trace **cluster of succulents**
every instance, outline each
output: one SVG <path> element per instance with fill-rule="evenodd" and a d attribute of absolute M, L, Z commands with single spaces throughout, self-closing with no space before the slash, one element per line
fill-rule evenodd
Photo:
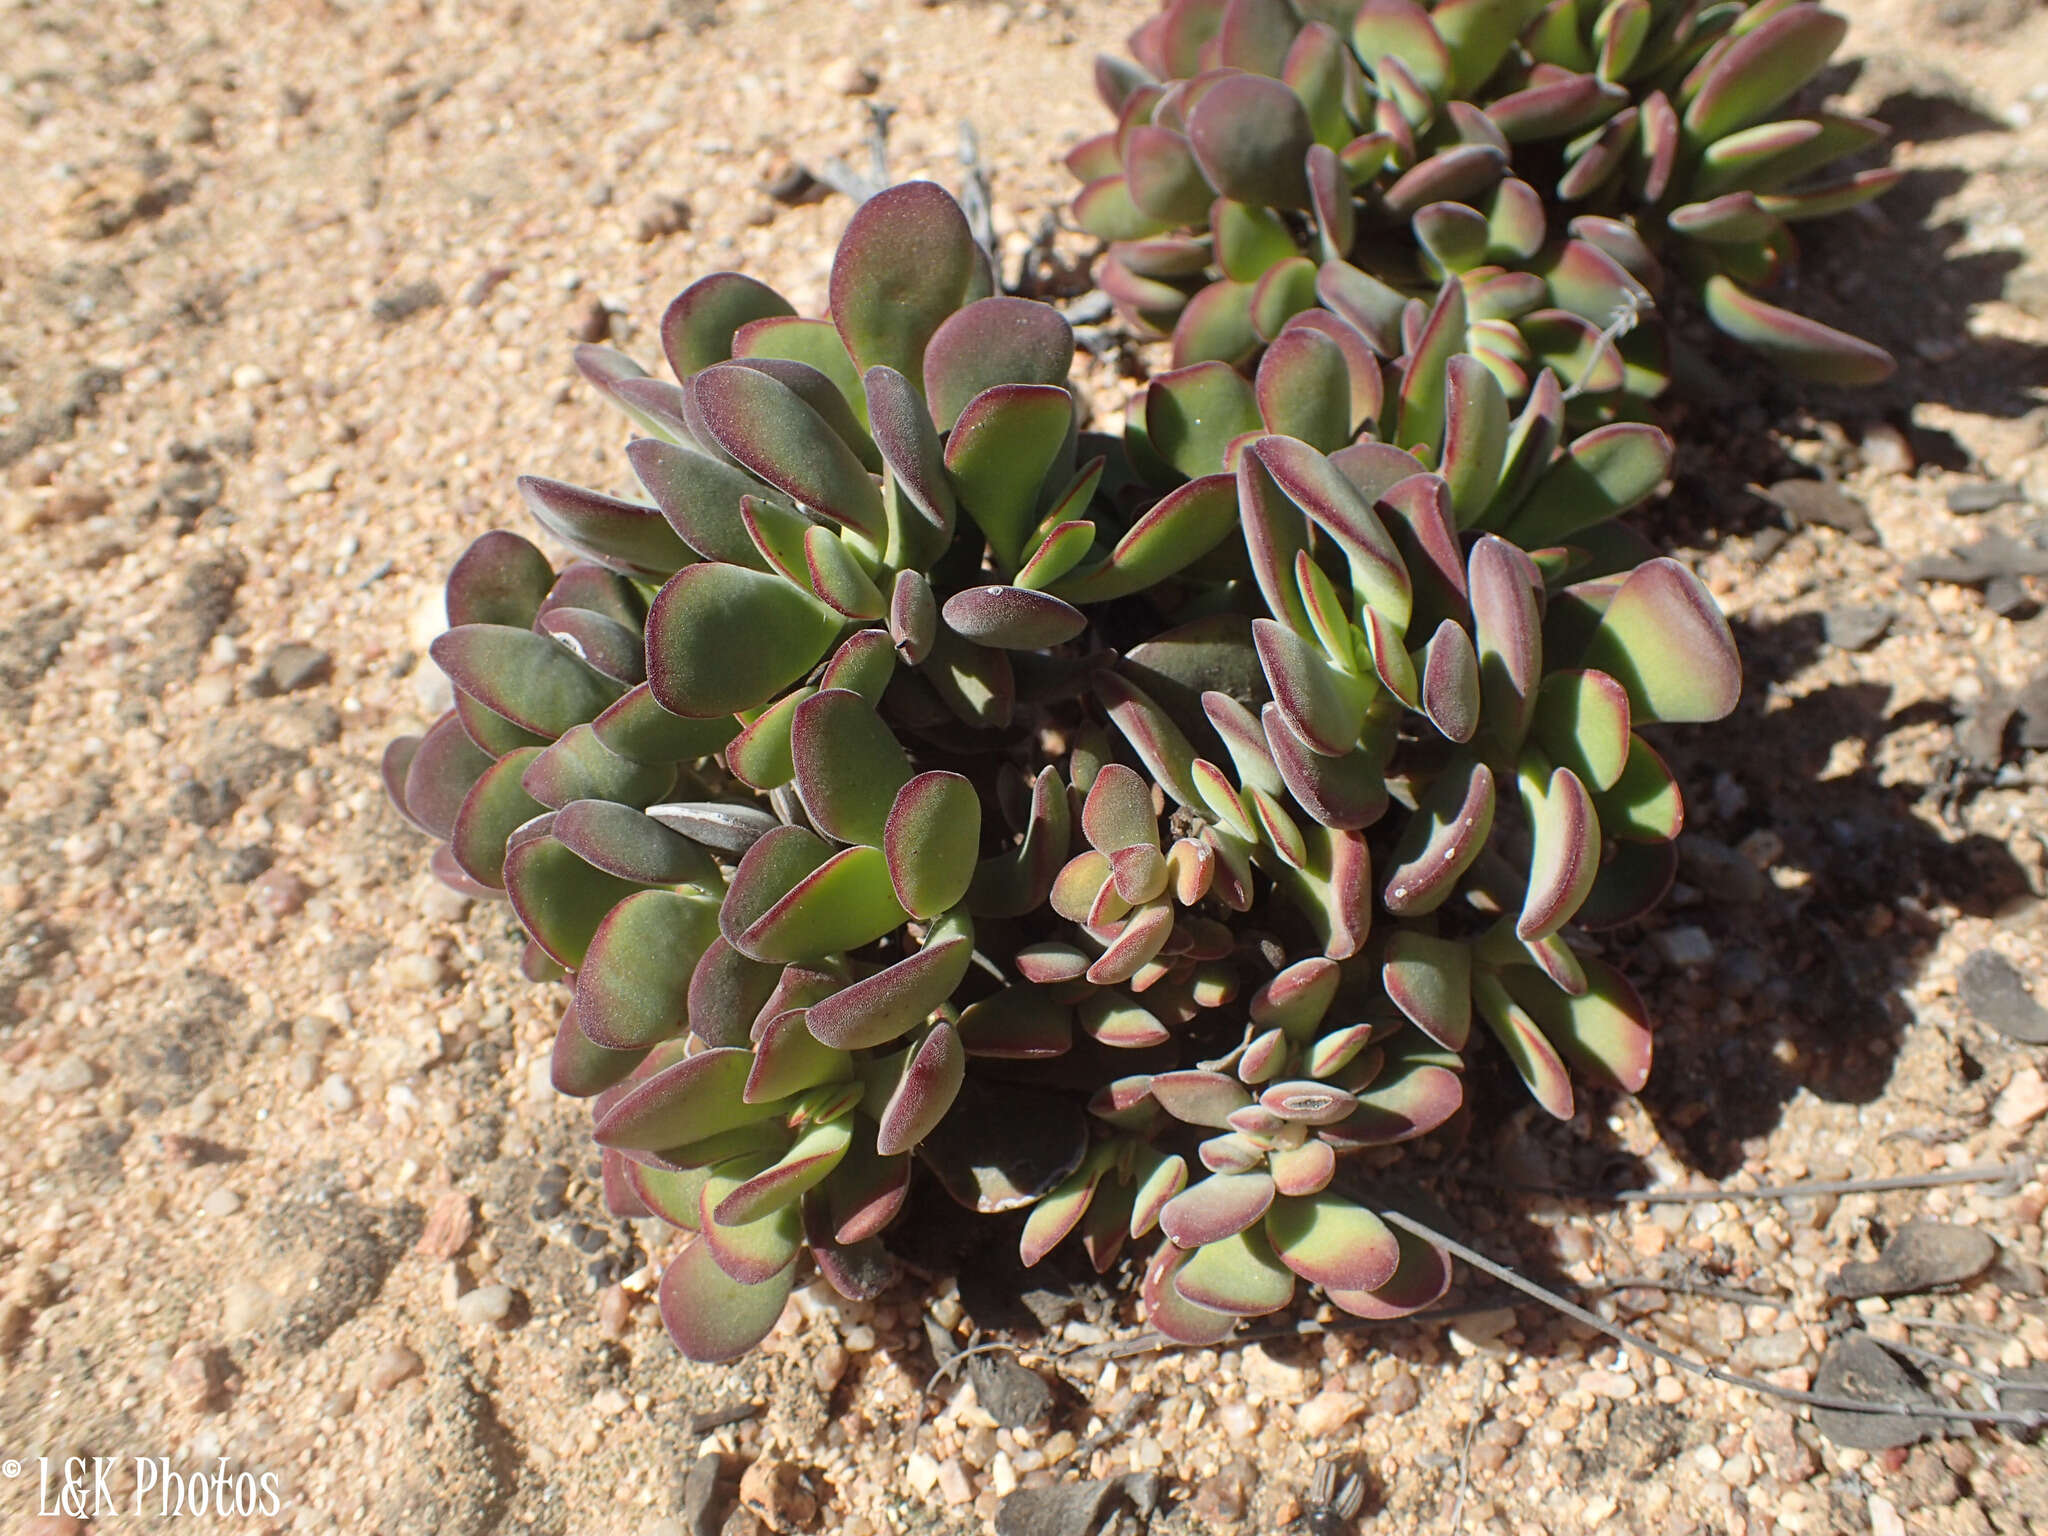
<path fill-rule="evenodd" d="M 1167 0 L 1128 40 L 1135 62 L 1100 58 L 1095 84 L 1118 123 L 1074 148 L 1067 164 L 1085 184 L 1073 207 L 1080 226 L 1110 243 L 1096 278 L 1127 322 L 1146 335 L 1171 335 L 1176 365 L 1217 359 L 1244 368 L 1296 326 L 1345 327 L 1381 358 L 1406 363 L 1443 285 L 1463 288 L 1466 309 L 1454 344 L 1482 362 L 1517 402 L 1546 367 L 1562 379 L 1579 420 L 1635 415 L 1669 378 L 1668 337 L 1654 317 L 1671 267 L 1719 328 L 1804 376 L 1842 383 L 1874 382 L 1893 366 L 1883 350 L 1762 298 L 1791 269 L 1794 223 L 1838 212 L 1883 193 L 1900 173 L 1839 166 L 1884 137 L 1881 124 L 1796 103 L 1839 46 L 1847 23 L 1804 0 Z"/>
<path fill-rule="evenodd" d="M 1026 1263 L 1075 1236 L 1098 1270 L 1151 1242 L 1140 1293 L 1151 1325 L 1183 1341 L 1215 1341 L 1310 1283 L 1347 1312 L 1389 1318 L 1428 1305 L 1449 1283 L 1445 1256 L 1384 1222 L 1348 1154 L 1425 1135 L 1461 1108 L 1468 1057 L 1497 1046 L 1546 1111 L 1573 1114 L 1573 1078 L 1629 1092 L 1645 1081 L 1652 1041 L 1639 999 L 1583 936 L 1644 914 L 1671 881 L 1681 797 L 1642 727 L 1725 715 L 1740 685 L 1732 637 L 1702 584 L 1613 521 L 1663 481 L 1671 444 L 1636 421 L 1576 430 L 1557 368 L 1504 383 L 1475 286 L 1453 278 L 1401 320 L 1400 365 L 1325 309 L 1285 316 L 1249 379 L 1218 358 L 1164 371 L 1131 403 L 1121 435 L 1095 433 L 1068 382 L 1075 340 L 1055 308 L 1001 294 L 957 204 L 930 182 L 883 191 L 856 211 L 831 268 L 828 318 L 808 318 L 754 279 L 720 272 L 687 288 L 660 326 L 673 383 L 602 347 L 579 352 L 583 374 L 634 423 L 625 454 L 644 501 L 527 477 L 519 490 L 566 565 L 512 532 L 486 532 L 455 564 L 433 658 L 454 685 L 454 709 L 385 756 L 391 798 L 439 847 L 435 871 L 466 891 L 507 898 L 529 938 L 527 974 L 568 987 L 552 1063 L 557 1088 L 589 1100 L 611 1208 L 676 1228 L 658 1292 L 666 1327 L 692 1358 L 731 1358 L 762 1338 L 809 1267 L 854 1299 L 891 1283 L 888 1234 L 916 1183 L 983 1214 L 1022 1210 Z"/>

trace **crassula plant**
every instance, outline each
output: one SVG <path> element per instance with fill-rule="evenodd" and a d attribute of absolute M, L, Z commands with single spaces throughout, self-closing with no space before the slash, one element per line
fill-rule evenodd
<path fill-rule="evenodd" d="M 1385 360 L 1406 360 L 1419 315 L 1446 281 L 1465 290 L 1464 346 L 1519 400 L 1542 367 L 1560 376 L 1580 418 L 1634 414 L 1668 379 L 1668 341 L 1654 314 L 1672 268 L 1718 327 L 1801 375 L 1842 383 L 1874 382 L 1893 366 L 1882 350 L 1763 298 L 1794 262 L 1792 224 L 1847 209 L 1891 187 L 1896 170 L 1842 171 L 1839 163 L 1883 139 L 1883 125 L 1799 103 L 1842 40 L 1845 21 L 1803 0 L 1168 0 L 1128 40 L 1135 61 L 1099 59 L 1095 82 L 1117 125 L 1075 147 L 1067 164 L 1086 183 L 1073 208 L 1080 226 L 1110 243 L 1096 280 L 1141 333 L 1171 336 L 1176 364 L 1216 359 L 1244 367 L 1305 314 L 1340 320 Z"/>
<path fill-rule="evenodd" d="M 565 986 L 554 1084 L 589 1101 L 611 1209 L 672 1226 L 658 1297 L 668 1331 L 692 1358 L 731 1358 L 761 1339 L 811 1269 L 850 1298 L 890 1284 L 889 1232 L 913 1192 L 987 1215 L 1020 1210 L 1026 1263 L 1072 1239 L 1102 1272 L 1149 1245 L 1138 1288 L 1151 1325 L 1183 1341 L 1216 1341 L 1310 1285 L 1353 1314 L 1391 1318 L 1427 1305 L 1449 1284 L 1445 1257 L 1378 1214 L 1396 1170 L 1351 1155 L 1424 1135 L 1459 1111 L 1472 1054 L 1497 1049 L 1548 1112 L 1571 1116 L 1577 1082 L 1634 1091 L 1650 1067 L 1651 1030 L 1635 993 L 1586 936 L 1643 915 L 1671 882 L 1681 796 L 1644 728 L 1725 715 L 1740 684 L 1731 634 L 1699 581 L 1613 522 L 1665 478 L 1671 446 L 1654 427 L 1619 421 L 1577 434 L 1560 373 L 1534 360 L 1516 385 L 1480 349 L 1471 287 L 1450 275 L 1408 316 L 1399 367 L 1324 311 L 1290 317 L 1247 378 L 1218 358 L 1160 373 L 1128 404 L 1121 432 L 1099 433 L 1069 383 L 1073 334 L 1054 308 L 1002 295 L 954 200 L 929 182 L 885 190 L 856 211 L 831 267 L 828 316 L 809 319 L 756 280 L 720 272 L 685 289 L 660 326 L 673 383 L 602 347 L 579 352 L 582 373 L 632 420 L 633 498 L 528 477 L 519 491 L 566 564 L 514 533 L 486 532 L 455 564 L 433 657 L 454 684 L 455 708 L 385 757 L 391 798 L 429 836 L 444 880 L 509 902 L 529 937 L 527 972 Z"/>

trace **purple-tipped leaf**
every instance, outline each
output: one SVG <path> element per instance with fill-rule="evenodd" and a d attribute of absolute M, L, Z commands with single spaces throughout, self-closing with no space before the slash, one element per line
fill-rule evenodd
<path fill-rule="evenodd" d="M 966 1058 L 957 1033 L 951 1024 L 940 1022 L 911 1053 L 879 1119 L 876 1148 L 884 1157 L 907 1151 L 923 1140 L 951 1108 L 964 1078 Z"/>
<path fill-rule="evenodd" d="M 933 182 L 915 181 L 889 188 L 862 204 L 851 219 L 834 258 L 829 287 L 829 310 L 849 354 L 862 372 L 880 363 L 913 380 L 922 379 L 926 347 L 941 324 L 968 300 L 982 263 L 967 220 L 950 194 Z"/>
<path fill-rule="evenodd" d="M 883 825 L 881 844 L 895 897 L 908 914 L 922 918 L 936 917 L 960 902 L 973 879 L 980 846 L 981 810 L 979 797 L 966 779 L 948 772 L 927 772 L 910 779 L 898 792 Z"/>
<path fill-rule="evenodd" d="M 1243 74 L 1225 77 L 1208 88 L 1187 115 L 1187 138 L 1208 182 L 1226 197 L 1270 207 L 1302 209 L 1309 205 L 1303 163 L 1315 136 L 1301 98 L 1280 81 L 1262 76 Z"/>
<path fill-rule="evenodd" d="M 1399 1262 L 1399 1245 L 1392 1230 L 1376 1214 L 1336 1195 L 1277 1199 L 1266 1219 L 1266 1231 L 1280 1260 L 1298 1276 L 1329 1289 L 1372 1290 L 1392 1279 Z"/>
<path fill-rule="evenodd" d="M 452 566 L 446 585 L 445 605 L 449 625 L 488 624 L 529 627 L 555 579 L 553 569 L 541 551 L 521 535 L 495 529 L 474 540 Z"/>
<path fill-rule="evenodd" d="M 1740 660 L 1725 619 L 1704 584 L 1675 560 L 1659 557 L 1635 569 L 1614 595 L 1579 662 L 1613 676 L 1627 691 L 1633 719 L 1639 722 L 1707 722 L 1725 717 L 1734 707 L 1741 689 Z"/>
<path fill-rule="evenodd" d="M 1409 1020 L 1436 1042 L 1450 1051 L 1463 1051 L 1469 1035 L 1471 1016 L 1471 951 L 1468 945 L 1403 927 L 1389 943 L 1381 975 L 1386 994 Z"/>
<path fill-rule="evenodd" d="M 599 924 L 576 978 L 575 1003 L 580 1028 L 596 1045 L 615 1050 L 636 1050 L 681 1033 L 687 1026 L 687 998 L 691 973 L 706 948 L 718 937 L 715 901 L 669 891 L 647 890 L 625 898 Z"/>
<path fill-rule="evenodd" d="M 1485 763 L 1471 760 L 1462 770 L 1454 767 L 1438 775 L 1408 821 L 1393 854 L 1393 864 L 1382 893 L 1383 903 L 1397 916 L 1418 916 L 1437 909 L 1447 900 L 1484 845 L 1492 827 L 1496 801 L 1494 776 Z"/>
<path fill-rule="evenodd" d="M 731 565 L 707 563 L 686 568 L 662 588 L 649 612 L 647 630 L 650 691 L 658 704 L 678 715 L 703 718 L 759 708 L 805 674 L 820 659 L 842 626 L 841 616 L 780 577 Z"/>
<path fill-rule="evenodd" d="M 1860 385 L 1880 382 L 1896 370 L 1894 360 L 1879 347 L 1821 323 L 1766 303 L 1727 277 L 1715 275 L 1702 286 L 1702 298 L 1710 318 L 1720 329 L 1767 354 L 1779 365 L 1802 377 L 1833 384 Z"/>

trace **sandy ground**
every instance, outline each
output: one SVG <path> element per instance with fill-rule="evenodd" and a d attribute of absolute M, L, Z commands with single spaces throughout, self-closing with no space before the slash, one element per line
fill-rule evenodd
<path fill-rule="evenodd" d="M 100 8 L 6 0 L 0 33 L 0 528 L 0 1530 L 76 1532 L 79 1521 L 40 1514 L 39 1459 L 106 1457 L 113 1530 L 166 1527 L 161 1474 L 213 1476 L 252 1513 L 183 1521 L 245 1531 L 737 1533 L 759 1530 L 735 1483 L 779 1523 L 850 1535 L 983 1530 L 1011 1486 L 1157 1471 L 1156 1531 L 1275 1530 L 1297 1515 L 1316 1460 L 1346 1456 L 1368 1483 L 1362 1531 L 2009 1533 L 2048 1529 L 2048 1470 L 2038 1449 L 1987 1429 L 1882 1454 L 1839 1449 L 1778 1404 L 1674 1375 L 1469 1275 L 1450 1299 L 1475 1316 L 1113 1360 L 1094 1347 L 1134 1333 L 1130 1310 L 1069 1272 L 1033 1277 L 1032 1316 L 1004 1313 L 1008 1271 L 931 1229 L 906 1240 L 931 1275 L 861 1308 L 805 1292 L 758 1355 L 731 1369 L 684 1365 L 652 1319 L 641 1235 L 602 1214 L 580 1116 L 545 1085 L 556 998 L 520 981 L 510 915 L 441 893 L 375 781 L 383 741 L 432 717 L 441 571 L 478 531 L 520 525 L 516 471 L 617 486 L 621 429 L 571 372 L 570 345 L 602 334 L 651 362 L 659 307 L 704 271 L 742 266 L 816 310 L 845 198 L 779 203 L 765 190 L 792 162 L 862 161 L 868 101 L 892 105 L 891 170 L 958 182 L 958 124 L 977 126 L 1013 254 L 1069 189 L 1055 156 L 1100 122 L 1086 69 L 1142 12 L 1136 3 L 682 0 L 595 4 L 147 0 Z M 1684 889 L 1653 925 L 1620 937 L 1662 1026 L 1651 1090 L 1553 1125 L 1480 1070 L 1477 1113 L 1411 1159 L 1458 1232 L 1685 1350 L 1799 1387 L 1855 1308 L 1828 1301 L 1825 1279 L 1916 1216 L 1982 1228 L 2002 1259 L 1968 1290 L 1860 1306 L 1872 1328 L 1979 1371 L 2047 1365 L 2041 1049 L 2005 1037 L 1958 1000 L 1961 964 L 1987 948 L 2041 978 L 2048 818 L 2048 722 L 2003 707 L 2048 659 L 2039 577 L 1988 590 L 1914 579 L 1911 563 L 1992 533 L 2048 541 L 2048 16 L 2025 0 L 1845 0 L 1856 26 L 1833 85 L 1895 126 L 1911 179 L 1883 205 L 1814 239 L 1804 301 L 1899 350 L 1899 379 L 1867 394 L 1800 397 L 1722 354 L 1674 423 L 1681 478 L 1652 522 L 1693 559 L 1737 619 L 1751 686 L 1733 723 L 1672 741 L 1694 810 Z M 1621 1208 L 1497 1187 L 1749 1184 L 1965 1169 L 2017 1157 L 2018 1185 Z M 935 1385 L 926 1323 L 1019 1346 L 1057 1393 L 1021 1407 L 989 1369 Z M 1743 488 L 1820 471 L 1839 484 L 1830 519 L 1790 519 Z M 1966 515 L 1950 499 L 2008 480 L 2016 499 Z"/>

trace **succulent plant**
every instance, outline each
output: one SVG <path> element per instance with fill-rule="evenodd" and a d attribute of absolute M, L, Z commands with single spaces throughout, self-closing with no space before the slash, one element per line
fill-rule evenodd
<path fill-rule="evenodd" d="M 1136 63 L 1099 59 L 1095 81 L 1118 126 L 1076 146 L 1067 163 L 1085 185 L 1074 206 L 1079 224 L 1110 243 L 1097 282 L 1142 333 L 1172 335 L 1175 366 L 1215 359 L 1246 366 L 1297 315 L 1319 305 L 1348 320 L 1381 358 L 1406 359 L 1422 308 L 1448 279 L 1466 289 L 1470 329 L 1461 346 L 1493 367 L 1514 400 L 1541 365 L 1557 371 L 1584 415 L 1631 414 L 1665 385 L 1669 362 L 1654 311 L 1673 263 L 1717 326 L 1801 374 L 1844 383 L 1875 381 L 1892 368 L 1882 350 L 1761 298 L 1795 258 L 1790 224 L 1846 209 L 1888 189 L 1900 174 L 1886 168 L 1834 175 L 1829 168 L 1883 138 L 1881 124 L 1824 111 L 1774 118 L 1827 64 L 1847 24 L 1807 0 L 1733 0 L 1708 6 L 1651 0 L 1169 0 L 1129 40 Z"/>
<path fill-rule="evenodd" d="M 556 1087 L 589 1100 L 613 1210 L 661 1217 L 681 1234 L 659 1288 L 666 1327 L 692 1358 L 736 1356 L 772 1327 L 805 1259 L 846 1296 L 873 1296 L 894 1274 L 884 1241 L 922 1166 L 971 1211 L 1021 1211 L 1027 1263 L 1076 1234 L 1099 1270 L 1161 1233 L 1140 1289 L 1150 1322 L 1179 1339 L 1214 1340 L 1312 1282 L 1348 1311 L 1385 1318 L 1426 1305 L 1449 1283 L 1445 1257 L 1380 1220 L 1386 1193 L 1343 1155 L 1424 1135 L 1459 1109 L 1475 1014 L 1547 1111 L 1573 1113 L 1572 1072 L 1631 1091 L 1648 1070 L 1650 1031 L 1629 984 L 1573 936 L 1645 912 L 1670 881 L 1682 805 L 1670 773 L 1637 728 L 1725 714 L 1740 681 L 1731 636 L 1699 581 L 1610 523 L 1663 480 L 1671 449 L 1654 428 L 1622 421 L 1570 438 L 1565 385 L 1540 365 L 1512 395 L 1472 337 L 1468 286 L 1449 278 L 1415 323 L 1396 379 L 1326 311 L 1280 326 L 1252 381 L 1210 360 L 1153 379 L 1120 438 L 1082 430 L 1067 322 L 1049 306 L 1001 296 L 956 204 L 931 183 L 904 184 L 861 206 L 835 255 L 828 318 L 805 318 L 752 278 L 720 272 L 684 290 L 660 328 L 674 384 L 601 347 L 581 349 L 581 370 L 637 427 L 625 455 L 647 501 L 523 478 L 527 508 L 576 557 L 560 569 L 518 534 L 487 532 L 455 564 L 433 657 L 454 684 L 455 709 L 384 759 L 393 801 L 437 840 L 435 871 L 467 891 L 507 897 L 528 936 L 527 973 L 569 985 L 552 1064 Z"/>

